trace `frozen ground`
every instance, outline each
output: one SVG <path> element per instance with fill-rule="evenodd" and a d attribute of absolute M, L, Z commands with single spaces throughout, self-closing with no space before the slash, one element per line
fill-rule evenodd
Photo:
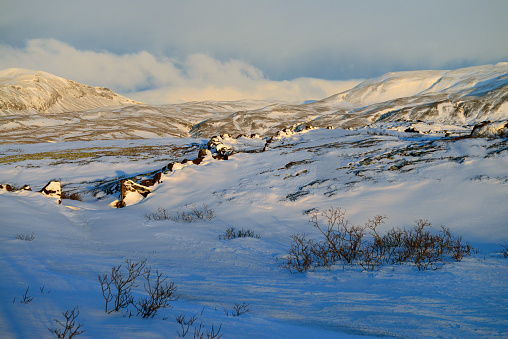
<path fill-rule="evenodd" d="M 80 190 L 84 201 L 63 200 L 62 206 L 36 192 L 0 192 L 0 333 L 6 338 L 51 337 L 48 327 L 55 327 L 54 318 L 62 319 L 61 312 L 79 305 L 80 314 L 77 320 L 87 330 L 79 337 L 152 338 L 178 337 L 179 326 L 174 317 L 180 315 L 198 317 L 187 338 L 200 322 L 208 331 L 221 325 L 222 338 L 335 338 L 363 336 L 417 338 L 433 337 L 456 338 L 479 338 L 508 337 L 508 260 L 502 257 L 500 244 L 508 244 L 508 149 L 506 139 L 447 137 L 442 134 L 426 135 L 371 128 L 354 131 L 319 129 L 282 138 L 271 143 L 265 152 L 252 152 L 264 146 L 254 139 L 229 139 L 228 144 L 239 152 L 226 161 L 212 160 L 168 172 L 148 197 L 123 209 L 108 207 L 118 196 L 104 195 L 96 186 L 116 179 L 154 171 L 171 161 L 196 157 L 198 147 L 206 145 L 207 139 L 165 139 L 0 145 L 0 181 L 20 185 L 28 183 L 37 191 L 52 179 L 61 179 L 65 190 Z M 358 267 L 336 266 L 329 270 L 319 269 L 305 273 L 292 273 L 280 267 L 281 259 L 288 252 L 291 234 L 303 232 L 317 238 L 319 232 L 309 224 L 309 211 L 323 210 L 332 206 L 344 208 L 351 223 L 362 224 L 379 213 L 388 217 L 384 230 L 393 227 L 411 227 L 415 219 L 429 219 L 436 231 L 444 224 L 474 246 L 479 252 L 459 262 L 450 263 L 436 271 L 420 271 L 411 265 L 385 266 L 374 272 L 364 272 Z M 126 259 L 143 260 L 175 282 L 180 298 L 150 320 L 128 315 L 128 310 L 107 315 L 97 275 L 106 273 Z M 173 212 L 204 204 L 216 213 L 214 220 L 189 223 L 149 220 L 144 215 L 161 207 Z M 228 227 L 251 229 L 261 238 L 218 239 Z M 225 311 L 245 302 L 251 311 L 237 317 L 227 316 Z M 33 241 L 15 239 L 18 234 L 33 234 Z M 20 303 L 28 286 L 32 302 Z M 143 293 L 140 285 L 135 292 L 136 299 Z"/>

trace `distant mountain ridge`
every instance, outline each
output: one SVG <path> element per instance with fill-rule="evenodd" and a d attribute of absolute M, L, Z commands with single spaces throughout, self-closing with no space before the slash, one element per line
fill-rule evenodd
<path fill-rule="evenodd" d="M 354 129 L 369 126 L 403 130 L 417 123 L 423 123 L 430 126 L 427 130 L 443 130 L 443 127 L 432 128 L 434 124 L 449 125 L 471 130 L 474 125 L 486 121 L 508 121 L 508 62 L 465 68 L 449 71 L 415 71 L 388 73 L 377 78 L 366 80 L 350 90 L 308 104 L 294 104 L 272 101 L 243 100 L 231 102 L 208 101 L 156 106 L 139 103 L 116 94 L 107 89 L 86 86 L 42 72 L 29 73 L 18 77 L 17 84 L 13 84 L 13 75 L 22 72 L 15 69 L 0 72 L 0 128 L 2 132 L 0 143 L 64 141 L 112 139 L 137 139 L 163 137 L 200 137 L 207 138 L 222 133 L 270 136 L 285 128 L 299 130 L 308 127 L 332 127 Z M 46 94 L 36 101 L 38 91 Z"/>
<path fill-rule="evenodd" d="M 91 87 L 44 72 L 15 68 L 12 68 L 0 71 L 0 113 L 4 115 L 23 112 L 26 113 L 60 113 L 74 111 L 82 111 L 101 107 L 127 105 L 140 104 L 140 103 L 117 94 L 107 88 Z"/>

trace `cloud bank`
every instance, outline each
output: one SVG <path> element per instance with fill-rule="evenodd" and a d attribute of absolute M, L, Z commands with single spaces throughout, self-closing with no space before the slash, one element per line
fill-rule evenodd
<path fill-rule="evenodd" d="M 341 81 L 333 81 L 309 78 L 302 78 L 286 81 L 273 81 L 267 78 L 261 70 L 241 60 L 220 61 L 206 54 L 191 54 L 180 60 L 173 58 L 157 57 L 145 51 L 119 55 L 104 51 L 79 50 L 63 42 L 53 39 L 33 39 L 27 41 L 26 46 L 19 48 L 0 43 L 0 69 L 15 67 L 44 71 L 88 85 L 106 87 L 133 99 L 152 104 L 174 103 L 190 101 L 255 99 L 264 100 L 301 101 L 312 99 L 320 99 L 351 88 L 360 82 L 359 80 Z"/>
<path fill-rule="evenodd" d="M 123 56 L 136 55 L 141 51 L 146 51 L 160 61 L 165 57 L 176 59 L 175 64 L 186 64 L 189 55 L 204 54 L 226 64 L 231 60 L 240 60 L 261 70 L 267 78 L 279 81 L 307 77 L 331 80 L 340 80 L 377 77 L 387 72 L 428 69 L 449 69 L 508 61 L 508 19 L 508 0 L 435 0 L 415 1 L 393 0 L 364 0 L 360 1 L 334 0 L 307 1 L 303 0 L 214 0 L 195 0 L 191 1 L 171 0 L 90 0 L 86 1 L 70 0 L 17 0 L 3 2 L 0 12 L 0 43 L 24 49 L 26 41 L 33 39 L 55 39 L 82 51 L 107 52 Z"/>

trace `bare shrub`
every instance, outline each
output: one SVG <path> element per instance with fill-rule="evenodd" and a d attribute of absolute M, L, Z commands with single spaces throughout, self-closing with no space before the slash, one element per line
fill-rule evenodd
<path fill-rule="evenodd" d="M 156 212 L 149 212 L 145 213 L 145 218 L 148 220 L 171 220 L 177 222 L 185 222 L 187 223 L 196 222 L 200 220 L 207 221 L 212 221 L 215 217 L 215 213 L 213 210 L 209 209 L 207 205 L 203 204 L 201 207 L 191 206 L 186 206 L 186 208 L 173 213 L 166 209 L 161 207 L 160 206 Z"/>
<path fill-rule="evenodd" d="M 434 234 L 429 230 L 431 223 L 427 220 L 417 220 L 412 229 L 390 229 L 386 234 L 380 235 L 377 228 L 385 222 L 386 216 L 377 216 L 370 220 L 363 226 L 352 226 L 345 218 L 345 212 L 339 208 L 330 208 L 319 215 L 314 213 L 309 222 L 320 231 L 324 238 L 320 241 L 316 241 L 303 234 L 296 234 L 291 236 L 291 246 L 286 256 L 282 258 L 281 266 L 291 271 L 304 272 L 319 267 L 329 268 L 335 264 L 350 265 L 360 265 L 365 271 L 372 271 L 385 264 L 391 265 L 409 263 L 414 265 L 420 270 L 437 269 L 450 260 L 459 261 L 464 257 L 472 255 L 473 247 L 468 243 L 463 244 L 461 236 L 454 237 L 445 226 L 438 234 Z M 326 226 L 321 225 L 321 219 L 326 220 Z"/>
<path fill-rule="evenodd" d="M 77 305 L 70 311 L 61 312 L 65 319 L 65 323 L 57 319 L 53 320 L 62 328 L 51 328 L 47 329 L 52 333 L 55 334 L 57 338 L 72 338 L 85 332 L 87 330 L 81 330 L 82 324 L 76 324 L 76 319 L 79 315 L 79 310 Z"/>
<path fill-rule="evenodd" d="M 28 295 L 29 287 L 30 286 L 28 286 L 25 292 L 22 297 L 22 301 L 21 299 L 20 303 L 27 304 L 31 302 L 32 300 L 33 302 L 33 297 L 32 297 Z"/>
<path fill-rule="evenodd" d="M 175 284 L 166 282 L 167 278 L 162 275 L 157 269 L 153 276 L 151 266 L 146 266 L 146 259 L 138 262 L 134 262 L 130 260 L 126 260 L 125 270 L 122 271 L 122 266 L 121 264 L 112 268 L 111 274 L 98 275 L 99 281 L 101 285 L 102 293 L 105 300 L 105 312 L 109 313 L 116 312 L 132 304 L 143 318 L 150 318 L 154 317 L 159 309 L 170 307 L 169 303 L 178 299 L 175 294 L 176 288 Z M 135 283 L 140 276 L 145 278 L 144 288 L 148 296 L 139 298 L 135 303 L 132 293 L 133 288 L 138 287 Z M 131 312 L 128 316 L 132 316 Z"/>
<path fill-rule="evenodd" d="M 193 338 L 204 338 L 211 339 L 218 338 L 216 339 L 223 337 L 220 333 L 223 324 L 220 324 L 218 329 L 215 329 L 213 323 L 209 332 L 205 327 L 204 328 L 202 321 L 198 326 L 194 327 Z M 181 315 L 175 317 L 177 322 L 181 325 L 182 330 L 181 332 L 177 330 L 178 337 L 185 337 L 189 333 L 190 327 L 197 321 L 197 316 L 193 315 L 190 319 L 186 320 L 184 315 L 180 314 Z"/>
<path fill-rule="evenodd" d="M 133 303 L 132 288 L 137 286 L 135 283 L 136 278 L 143 274 L 146 266 L 146 259 L 138 262 L 134 262 L 130 260 L 125 261 L 126 265 L 125 268 L 127 272 L 125 273 L 121 271 L 122 266 L 121 264 L 112 268 L 111 275 L 104 274 L 102 275 L 98 275 L 99 281 L 101 285 L 103 296 L 106 302 L 105 307 L 105 311 L 108 313 L 117 312 L 121 309 L 124 308 Z M 110 302 L 113 302 L 113 307 L 109 309 Z"/>
<path fill-rule="evenodd" d="M 78 192 L 72 192 L 62 191 L 61 194 L 61 199 L 67 199 L 71 200 L 82 201 L 82 197 L 80 193 Z"/>
<path fill-rule="evenodd" d="M 190 319 L 186 320 L 185 321 L 185 316 L 182 314 L 178 315 L 180 316 L 175 316 L 176 320 L 181 326 L 182 328 L 182 332 L 180 333 L 177 329 L 177 333 L 179 337 L 185 337 L 189 331 L 190 328 L 197 319 L 197 318 L 194 314 Z"/>
<path fill-rule="evenodd" d="M 254 231 L 249 229 L 245 230 L 244 229 L 238 230 L 233 227 L 229 227 L 225 232 L 224 234 L 219 235 L 219 239 L 224 240 L 228 240 L 236 238 L 249 237 L 259 239 L 262 237 L 260 235 L 255 233 Z"/>
<path fill-rule="evenodd" d="M 35 238 L 33 231 L 31 234 L 18 234 L 16 237 L 16 239 L 21 240 L 30 241 L 30 242 L 34 240 Z"/>
<path fill-rule="evenodd" d="M 215 329 L 213 323 L 210 331 L 206 330 L 202 325 L 202 323 L 200 323 L 199 327 L 195 327 L 194 332 L 194 338 L 197 339 L 201 339 L 205 338 L 210 339 L 218 339 L 222 337 L 222 334 L 220 334 L 222 324 L 220 324 L 219 329 Z"/>
<path fill-rule="evenodd" d="M 177 296 L 175 295 L 176 289 L 174 282 L 166 283 L 167 277 L 163 277 L 161 273 L 157 269 L 154 276 L 151 273 L 151 267 L 148 267 L 143 274 L 146 280 L 144 287 L 145 291 L 148 293 L 148 297 L 143 297 L 138 300 L 135 306 L 138 311 L 138 315 L 140 315 L 144 318 L 150 318 L 154 317 L 160 308 L 166 308 L 170 307 L 169 302 L 177 300 Z"/>
<path fill-rule="evenodd" d="M 500 246 L 502 247 L 501 254 L 505 257 L 503 258 L 508 258 L 508 245 L 506 245 L 500 244 Z"/>
<path fill-rule="evenodd" d="M 313 239 L 307 239 L 307 235 L 298 233 L 291 236 L 291 246 L 287 254 L 283 259 L 284 260 L 281 266 L 291 271 L 303 272 L 307 271 L 316 265 L 316 258 L 320 256 L 315 256 L 315 252 L 317 248 L 314 244 Z"/>
<path fill-rule="evenodd" d="M 251 305 L 244 302 L 242 304 L 236 303 L 234 305 L 233 310 L 230 310 L 224 309 L 224 314 L 225 312 L 226 316 L 234 316 L 232 317 L 243 315 L 241 314 L 247 313 L 251 311 L 249 308 L 249 306 Z"/>
<path fill-rule="evenodd" d="M 236 303 L 235 304 L 233 308 L 233 316 L 239 316 L 245 313 L 250 312 L 249 305 L 244 302 L 242 304 Z"/>
<path fill-rule="evenodd" d="M 148 220 L 153 220 L 157 221 L 162 220 L 171 220 L 171 216 L 170 212 L 166 209 L 161 207 L 159 207 L 157 211 L 158 212 L 146 212 L 145 214 L 145 218 Z"/>

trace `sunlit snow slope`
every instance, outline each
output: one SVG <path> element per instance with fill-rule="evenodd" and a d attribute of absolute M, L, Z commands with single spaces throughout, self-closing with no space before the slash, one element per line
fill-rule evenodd
<path fill-rule="evenodd" d="M 80 84 L 73 81 L 64 79 L 45 72 L 14 68 L 4 70 L 0 71 L 0 115 L 6 115 L 14 113 L 32 113 L 36 112 L 45 113 L 59 113 L 73 111 L 80 111 L 100 107 L 140 104 L 139 103 L 119 95 L 106 88 L 92 87 Z"/>

